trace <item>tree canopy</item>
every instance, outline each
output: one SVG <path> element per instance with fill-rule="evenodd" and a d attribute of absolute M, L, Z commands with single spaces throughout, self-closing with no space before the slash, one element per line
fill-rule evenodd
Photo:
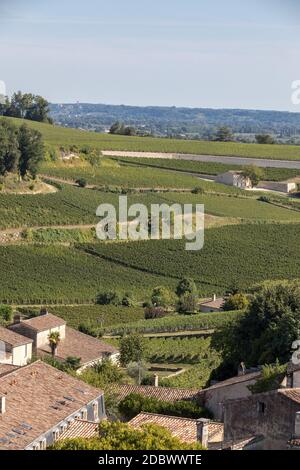
<path fill-rule="evenodd" d="M 203 448 L 200 443 L 184 443 L 174 436 L 165 428 L 152 424 L 143 425 L 141 429 L 135 429 L 125 423 L 102 421 L 99 426 L 99 437 L 90 438 L 88 439 L 80 438 L 57 441 L 53 446 L 48 449 L 53 450 L 202 450 Z"/>
<path fill-rule="evenodd" d="M 39 95 L 35 95 L 30 93 L 25 93 L 23 94 L 20 90 L 12 95 L 11 99 L 7 98 L 5 104 L 2 105 L 0 111 L 3 116 L 19 118 L 31 120 L 41 122 L 48 123 L 52 123 L 52 120 L 49 116 L 49 105 L 48 101 Z"/>
<path fill-rule="evenodd" d="M 269 363 L 273 363 L 278 359 L 281 365 L 290 359 L 292 342 L 299 338 L 300 330 L 300 281 L 270 281 L 262 284 L 255 289 L 245 314 L 239 321 L 226 325 L 213 335 L 212 346 L 222 351 L 224 361 L 220 369 L 232 372 L 237 366 L 242 360 L 248 366 L 254 366 Z"/>

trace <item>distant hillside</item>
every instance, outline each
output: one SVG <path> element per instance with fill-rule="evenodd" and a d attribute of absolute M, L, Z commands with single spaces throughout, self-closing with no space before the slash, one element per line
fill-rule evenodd
<path fill-rule="evenodd" d="M 210 139 L 219 127 L 225 125 L 230 127 L 238 139 L 253 141 L 256 133 L 266 133 L 273 134 L 279 141 L 291 143 L 300 143 L 300 113 L 269 111 L 230 109 L 182 108 L 172 107 L 157 107 L 153 106 L 145 107 L 118 105 L 75 103 L 77 104 L 51 104 L 51 115 L 56 123 L 64 126 L 94 130 L 101 132 L 105 131 L 116 121 L 121 121 L 128 125 L 132 125 L 141 131 L 159 136 L 169 136 Z"/>

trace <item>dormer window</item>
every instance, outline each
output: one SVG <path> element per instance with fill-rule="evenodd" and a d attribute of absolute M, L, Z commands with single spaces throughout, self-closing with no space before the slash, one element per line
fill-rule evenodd
<path fill-rule="evenodd" d="M 56 429 L 53 433 L 53 440 L 54 442 L 58 440 L 59 436 L 60 432 L 59 434 L 59 429 Z"/>
<path fill-rule="evenodd" d="M 97 419 L 98 421 L 98 402 L 94 402 L 93 405 L 93 414 L 95 422 Z"/>
<path fill-rule="evenodd" d="M 86 420 L 87 420 L 87 409 L 83 409 L 85 410 L 82 410 L 81 415 L 81 419 Z"/>

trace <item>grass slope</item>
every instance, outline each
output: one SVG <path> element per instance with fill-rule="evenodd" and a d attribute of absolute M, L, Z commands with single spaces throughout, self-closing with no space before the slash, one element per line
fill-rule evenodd
<path fill-rule="evenodd" d="M 169 152 L 212 155 L 223 155 L 262 158 L 294 160 L 300 160 L 300 146 L 276 145 L 266 145 L 216 142 L 178 140 L 174 139 L 115 136 L 107 134 L 99 134 L 91 132 L 54 126 L 30 121 L 25 121 L 29 126 L 38 130 L 42 133 L 47 144 L 55 146 L 61 146 L 76 145 L 80 147 L 86 145 L 103 150 L 114 150 L 156 152 Z M 4 119 L 10 119 L 18 125 L 22 124 L 23 120 L 10 118 L 1 118 Z"/>

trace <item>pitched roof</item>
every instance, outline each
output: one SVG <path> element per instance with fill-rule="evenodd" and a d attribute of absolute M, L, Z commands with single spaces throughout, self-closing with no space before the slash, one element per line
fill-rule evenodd
<path fill-rule="evenodd" d="M 27 344 L 33 342 L 33 340 L 8 329 L 3 327 L 0 327 L 0 342 L 2 341 L 14 347 L 15 347 Z"/>
<path fill-rule="evenodd" d="M 247 373 L 243 375 L 233 377 L 220 382 L 218 382 L 205 389 L 202 389 L 201 392 L 202 392 L 218 388 L 220 388 L 239 383 L 246 382 L 252 380 L 259 379 L 261 376 L 261 371 L 254 371 L 256 372 Z"/>
<path fill-rule="evenodd" d="M 279 389 L 277 390 L 280 394 L 285 396 L 287 398 L 299 404 L 300 404 L 300 388 L 291 388 L 289 389 Z"/>
<path fill-rule="evenodd" d="M 74 377 L 59 370 L 41 361 L 37 361 L 29 365 L 17 369 L 0 377 L 0 395 L 6 396 L 6 412 L 0 416 L 0 450 L 7 450 L 11 449 L 20 450 L 25 448 L 40 436 L 49 430 L 56 427 L 59 423 L 78 411 L 86 405 L 103 394 L 101 390 L 95 388 Z"/>
<path fill-rule="evenodd" d="M 112 391 L 116 393 L 120 401 L 128 395 L 132 393 L 136 393 L 141 394 L 145 396 L 152 397 L 156 398 L 160 400 L 173 402 L 180 400 L 190 400 L 197 399 L 199 392 L 197 389 L 175 388 L 157 386 L 149 386 L 127 385 L 128 384 L 122 385 L 118 384 L 111 387 Z"/>
<path fill-rule="evenodd" d="M 71 356 L 76 357 L 80 357 L 82 366 L 83 365 L 93 361 L 98 360 L 106 354 L 114 354 L 118 352 L 118 349 L 111 345 L 89 335 L 80 332 L 70 327 L 66 327 L 66 333 L 65 338 L 60 341 L 57 350 L 57 358 L 65 359 Z M 51 354 L 50 345 L 46 344 L 39 349 L 40 354 Z"/>
<path fill-rule="evenodd" d="M 68 427 L 59 437 L 59 440 L 78 438 L 90 438 L 99 435 L 98 428 L 98 423 L 78 419 L 74 419 Z"/>
<path fill-rule="evenodd" d="M 200 304 L 200 308 L 202 306 L 213 308 L 222 308 L 222 307 L 224 303 L 224 299 L 223 297 L 221 298 L 217 298 L 216 300 L 212 300 L 204 302 Z"/>
<path fill-rule="evenodd" d="M 14 370 L 18 369 L 18 366 L 17 366 L 10 364 L 2 364 L 1 362 L 0 367 L 0 378 L 5 375 L 13 371 Z"/>
<path fill-rule="evenodd" d="M 155 424 L 163 427 L 167 429 L 175 436 L 184 442 L 193 442 L 197 441 L 197 419 L 193 419 L 150 413 L 141 412 L 128 423 L 130 425 L 135 428 L 139 428 L 146 424 Z M 208 440 L 215 440 L 217 433 L 220 440 L 222 440 L 223 432 L 223 423 L 211 422 L 208 429 Z"/>
<path fill-rule="evenodd" d="M 25 320 L 21 320 L 21 322 L 13 325 L 10 328 L 17 331 L 23 325 L 21 324 L 28 326 L 36 331 L 40 332 L 61 326 L 66 325 L 66 321 L 61 318 L 50 313 L 40 315 Z"/>

